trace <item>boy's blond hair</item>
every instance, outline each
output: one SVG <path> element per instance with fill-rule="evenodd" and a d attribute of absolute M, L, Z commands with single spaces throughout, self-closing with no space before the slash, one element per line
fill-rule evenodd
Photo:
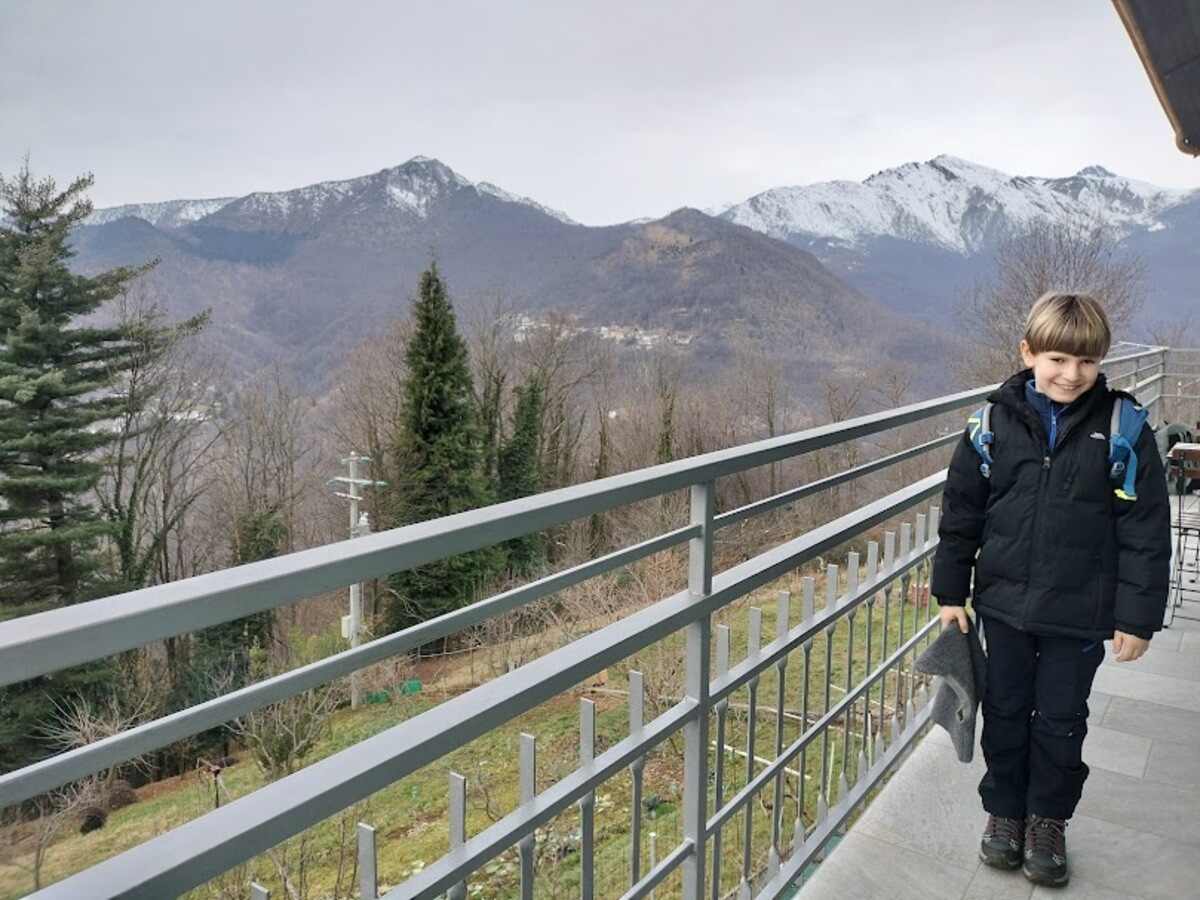
<path fill-rule="evenodd" d="M 1111 327 L 1104 309 L 1095 298 L 1087 294 L 1050 291 L 1044 294 L 1035 302 L 1026 319 L 1024 338 L 1032 353 L 1057 351 L 1075 356 L 1101 359 L 1107 354 L 1112 342 Z"/>

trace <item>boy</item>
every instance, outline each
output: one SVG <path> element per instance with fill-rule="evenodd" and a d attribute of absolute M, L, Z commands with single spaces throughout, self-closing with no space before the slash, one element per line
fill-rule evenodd
<path fill-rule="evenodd" d="M 1168 592 L 1170 545 L 1169 505 L 1163 468 L 1148 426 L 1137 441 L 1136 500 L 1114 492 L 1108 457 L 1110 417 L 1117 392 L 1108 389 L 1098 366 L 1111 344 L 1111 328 L 1100 304 L 1087 295 L 1050 292 L 1038 299 L 1028 315 L 1020 352 L 1027 368 L 1008 379 L 991 397 L 992 464 L 986 476 L 968 433 L 956 448 L 946 481 L 932 583 L 944 628 L 954 621 L 966 632 L 964 605 L 969 595 L 983 626 L 988 658 L 981 744 L 988 771 L 978 787 L 988 817 L 979 853 L 986 864 L 1007 869 L 1020 866 L 1033 883 L 1056 886 L 1068 883 L 1065 825 L 1075 810 L 1089 768 L 1081 760 L 1091 686 L 1109 638 L 1118 662 L 1137 660 L 1162 624 Z"/>

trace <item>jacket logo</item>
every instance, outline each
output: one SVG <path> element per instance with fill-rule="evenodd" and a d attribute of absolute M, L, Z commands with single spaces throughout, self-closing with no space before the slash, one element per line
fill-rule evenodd
<path fill-rule="evenodd" d="M 1097 431 L 1090 434 L 1089 437 L 1094 439 L 1101 440 L 1107 440 L 1106 436 L 1100 432 Z"/>

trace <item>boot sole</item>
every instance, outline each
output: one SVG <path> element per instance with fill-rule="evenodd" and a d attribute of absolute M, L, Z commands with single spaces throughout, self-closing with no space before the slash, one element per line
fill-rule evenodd
<path fill-rule="evenodd" d="M 1056 879 L 1054 877 L 1031 871 L 1029 868 L 1022 866 L 1022 870 L 1025 877 L 1032 883 L 1040 886 L 1053 887 L 1065 887 L 1069 882 L 1069 873 L 1063 875 Z"/>
<path fill-rule="evenodd" d="M 1012 860 L 1002 855 L 992 855 L 980 849 L 979 857 L 982 862 L 990 867 L 1009 871 L 1014 870 L 1022 866 L 1020 859 Z"/>

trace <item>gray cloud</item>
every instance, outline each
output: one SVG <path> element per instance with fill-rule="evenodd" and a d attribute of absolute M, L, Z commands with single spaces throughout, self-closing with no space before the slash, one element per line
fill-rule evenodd
<path fill-rule="evenodd" d="M 438 157 L 471 179 L 486 179 L 596 224 L 739 200 L 768 187 L 838 178 L 860 179 L 879 169 L 948 152 L 1015 173 L 1061 176 L 1095 162 L 1129 176 L 1171 186 L 1200 186 L 1200 163 L 1176 152 L 1167 123 L 1112 6 L 1090 0 L 1023 0 L 1004 4 L 848 2 L 831 9 L 820 3 L 567 3 L 257 2 L 155 3 L 142 0 L 8 0 L 0 9 L 0 171 L 11 172 L 27 149 L 37 170 L 65 178 L 83 169 L 95 171 L 97 205 L 274 190 L 374 171 L 420 154 Z"/>

